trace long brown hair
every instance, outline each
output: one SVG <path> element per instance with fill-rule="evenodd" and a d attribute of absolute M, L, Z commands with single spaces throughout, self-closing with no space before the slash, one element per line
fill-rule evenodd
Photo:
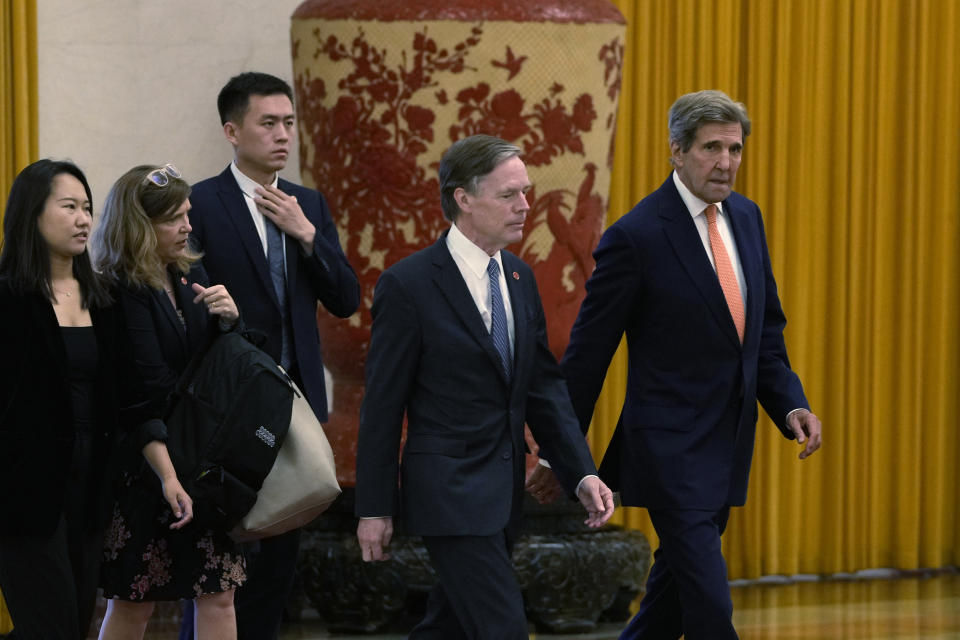
<path fill-rule="evenodd" d="M 170 219 L 189 196 L 192 189 L 184 179 L 168 176 L 168 182 L 161 187 L 147 179 L 148 174 L 161 168 L 154 165 L 140 165 L 130 170 L 118 179 L 108 194 L 101 219 L 93 235 L 91 243 L 94 252 L 96 268 L 113 280 L 159 289 L 163 289 L 167 281 L 164 266 L 157 252 L 157 241 L 154 225 Z M 189 271 L 190 266 L 202 256 L 189 247 L 172 265 L 181 273 Z"/>

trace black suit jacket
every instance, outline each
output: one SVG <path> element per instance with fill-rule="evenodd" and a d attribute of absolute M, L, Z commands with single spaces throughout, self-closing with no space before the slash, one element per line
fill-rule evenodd
<path fill-rule="evenodd" d="M 211 319 L 205 305 L 191 302 L 196 296 L 191 285 L 196 282 L 205 287 L 209 285 L 208 277 L 201 263 L 195 263 L 188 274 L 174 277 L 174 292 L 184 319 L 182 324 L 165 291 L 143 286 L 118 286 L 119 302 L 123 310 L 132 348 L 132 354 L 146 394 L 157 411 L 163 412 L 181 374 L 195 353 L 207 346 L 217 330 L 217 318 Z M 133 457 L 131 463 L 138 464 L 142 462 L 141 451 L 143 446 L 153 439 L 166 439 L 165 426 L 155 423 L 145 423 L 130 445 L 129 452 Z"/>
<path fill-rule="evenodd" d="M 761 213 L 756 204 L 734 192 L 724 201 L 746 282 L 746 321 L 744 341 L 741 345 L 718 280 L 693 221 L 671 177 L 605 232 L 595 252 L 596 268 L 586 286 L 587 294 L 575 323 L 562 366 L 583 431 L 587 429 L 611 358 L 625 332 L 629 354 L 627 392 L 620 419 L 601 465 L 601 475 L 612 489 L 621 491 L 624 505 L 658 508 L 713 509 L 745 503 L 757 418 L 757 398 L 787 438 L 792 436 L 784 421 L 789 410 L 808 407 L 799 379 L 790 368 L 783 337 L 785 323 L 769 259 Z"/>
<path fill-rule="evenodd" d="M 282 330 L 280 311 L 263 248 L 242 193 L 228 166 L 221 174 L 195 184 L 190 199 L 192 206 L 190 214 L 194 242 L 204 254 L 203 262 L 212 283 L 225 285 L 240 309 L 247 328 L 265 334 L 266 341 L 262 348 L 279 362 Z M 317 320 L 317 301 L 321 302 L 328 311 L 339 317 L 349 317 L 359 306 L 359 283 L 342 250 L 336 228 L 324 198 L 319 192 L 279 179 L 278 188 L 295 197 L 309 220 L 317 229 L 312 254 L 306 257 L 297 241 L 285 235 L 287 263 L 287 293 L 292 325 L 293 350 L 304 393 L 321 422 L 327 419 L 327 405 Z"/>
<path fill-rule="evenodd" d="M 383 273 L 375 289 L 371 341 L 366 364 L 366 389 L 361 411 L 357 458 L 356 512 L 358 516 L 402 516 L 407 532 L 418 535 L 489 535 L 502 530 L 514 531 L 522 496 L 525 457 L 524 422 L 528 422 L 543 452 L 571 494 L 582 477 L 596 470 L 572 410 L 558 366 L 548 347 L 544 315 L 532 270 L 517 257 L 503 250 L 502 257 L 515 322 L 514 371 L 508 382 L 499 362 L 499 356 L 461 274 L 448 249 L 445 234 L 433 245 L 397 263 Z M 402 465 L 397 463 L 404 416 L 408 422 Z"/>
<path fill-rule="evenodd" d="M 49 300 L 37 293 L 14 294 L 6 281 L 0 281 L 0 334 L 3 338 L 4 365 L 0 368 L 0 488 L 0 535 L 50 536 L 56 529 L 63 507 L 74 448 L 75 430 L 65 348 L 57 318 Z M 137 372 L 128 356 L 130 351 L 122 315 L 116 306 L 103 307 L 91 306 L 90 311 L 97 343 L 98 359 L 93 399 L 95 433 L 84 513 L 90 514 L 87 524 L 93 529 L 105 525 L 112 504 L 111 479 L 116 439 L 122 430 L 147 422 L 157 425 L 159 414 L 151 411 L 140 394 Z"/>

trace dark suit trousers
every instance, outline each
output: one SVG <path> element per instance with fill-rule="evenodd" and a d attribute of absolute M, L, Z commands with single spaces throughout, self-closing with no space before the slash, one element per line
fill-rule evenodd
<path fill-rule="evenodd" d="M 235 601 L 238 635 L 238 640 L 273 640 L 277 638 L 285 607 L 293 585 L 301 535 L 301 529 L 295 529 L 284 534 L 243 545 L 248 564 L 248 581 L 236 592 Z"/>
<path fill-rule="evenodd" d="M 620 635 L 620 640 L 669 640 L 684 636 L 685 640 L 734 640 L 738 638 L 731 621 L 733 611 L 725 561 L 721 552 L 721 536 L 725 529 L 729 513 L 729 505 L 715 512 L 692 510 L 648 510 L 660 540 L 660 546 L 654 555 L 655 560 L 646 585 L 646 593 L 640 604 L 640 610 Z"/>
<path fill-rule="evenodd" d="M 426 615 L 410 633 L 408 640 L 527 640 L 528 634 L 521 590 L 515 575 L 511 559 L 511 547 L 504 532 L 489 536 L 424 536 L 423 539 L 439 579 L 439 585 L 429 592 Z"/>

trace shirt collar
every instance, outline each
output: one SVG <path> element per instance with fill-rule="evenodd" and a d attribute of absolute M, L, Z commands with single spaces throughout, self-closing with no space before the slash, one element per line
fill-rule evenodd
<path fill-rule="evenodd" d="M 465 236 L 456 225 L 452 223 L 447 238 L 447 247 L 452 253 L 456 253 L 472 272 L 479 278 L 486 274 L 489 261 L 492 257 L 497 261 L 501 272 L 503 273 L 501 252 L 497 251 L 494 256 L 490 256 Z"/>
<path fill-rule="evenodd" d="M 247 196 L 251 198 L 257 197 L 256 188 L 263 186 L 250 178 L 239 169 L 234 160 L 230 165 L 230 169 L 242 192 Z M 278 183 L 278 174 L 274 173 L 270 186 L 277 187 Z"/>
<path fill-rule="evenodd" d="M 703 212 L 710 203 L 705 202 L 691 192 L 679 177 L 675 169 L 672 175 L 676 187 L 691 216 L 695 218 Z M 718 202 L 713 204 L 715 204 L 719 213 L 723 212 L 722 202 Z"/>

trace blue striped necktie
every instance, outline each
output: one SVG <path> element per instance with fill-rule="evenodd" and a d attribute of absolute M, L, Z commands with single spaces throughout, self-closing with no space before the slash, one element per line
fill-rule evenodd
<path fill-rule="evenodd" d="M 505 309 L 500 287 L 499 276 L 500 272 L 499 265 L 495 259 L 491 258 L 488 264 L 487 271 L 489 278 L 491 309 L 491 328 L 490 332 L 495 346 L 500 356 L 503 368 L 507 378 L 511 377 L 512 362 Z"/>
<path fill-rule="evenodd" d="M 281 313 L 281 325 L 282 323 L 280 365 L 286 370 L 290 370 L 291 360 L 291 335 L 286 290 L 286 281 L 283 248 L 283 234 L 271 219 L 264 215 L 267 240 L 267 260 L 273 285 L 278 301 Z"/>

